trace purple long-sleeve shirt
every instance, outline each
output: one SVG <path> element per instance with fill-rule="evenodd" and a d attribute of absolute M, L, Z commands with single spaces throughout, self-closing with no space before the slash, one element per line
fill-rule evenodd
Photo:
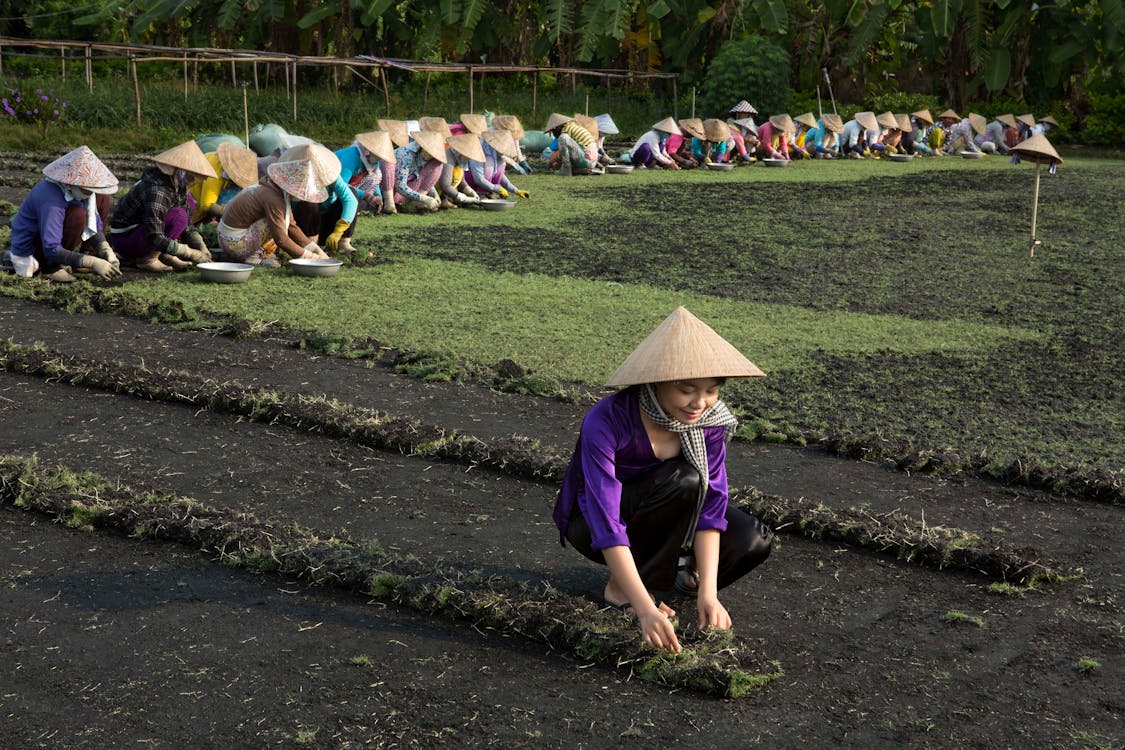
<path fill-rule="evenodd" d="M 654 453 L 641 417 L 637 387 L 631 387 L 602 398 L 588 413 L 583 421 L 577 445 L 564 478 L 554 511 L 554 520 L 560 531 L 560 541 L 565 545 L 566 531 L 575 507 L 580 510 L 591 532 L 591 546 L 595 549 L 631 545 L 620 513 L 621 483 L 664 463 Z M 726 444 L 724 427 L 703 428 L 706 439 L 709 473 L 709 483 L 696 529 L 725 531 L 728 490 L 725 463 Z"/>
<path fill-rule="evenodd" d="M 83 205 L 83 201 L 75 200 L 68 203 L 65 199 L 63 188 L 48 180 L 41 180 L 30 192 L 21 205 L 11 223 L 11 250 L 14 255 L 26 257 L 34 254 L 36 238 L 38 239 L 45 259 L 53 263 L 56 253 L 62 248 L 63 225 L 67 208 L 72 205 Z M 100 232 L 103 228 L 100 215 L 96 221 Z"/>

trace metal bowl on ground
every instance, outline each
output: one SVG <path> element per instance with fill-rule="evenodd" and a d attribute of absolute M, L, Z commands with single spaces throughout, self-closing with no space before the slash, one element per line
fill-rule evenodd
<path fill-rule="evenodd" d="M 892 154 L 888 157 L 891 161 L 898 162 L 909 162 L 914 158 L 914 154 Z"/>
<path fill-rule="evenodd" d="M 761 160 L 761 163 L 768 167 L 784 167 L 789 165 L 790 161 L 786 159 L 772 158 L 766 158 Z"/>
<path fill-rule="evenodd" d="M 201 278 L 207 281 L 222 283 L 241 283 L 248 280 L 254 267 L 250 264 L 230 262 L 205 262 L 197 265 Z"/>
<path fill-rule="evenodd" d="M 976 151 L 963 150 L 958 153 L 962 158 L 969 159 L 973 159 L 980 158 L 984 155 L 982 151 Z"/>
<path fill-rule="evenodd" d="M 317 277 L 332 276 L 338 273 L 343 261 L 336 259 L 311 258 L 313 259 L 292 259 L 288 261 L 288 265 L 296 274 L 311 277 Z"/>
<path fill-rule="evenodd" d="M 490 210 L 494 211 L 507 210 L 513 208 L 516 204 L 516 202 L 512 200 L 498 199 L 482 199 L 478 205 L 485 210 Z"/>
<path fill-rule="evenodd" d="M 716 171 L 729 171 L 733 169 L 735 165 L 731 163 L 713 163 L 715 162 L 706 164 L 706 166 L 709 170 Z"/>
<path fill-rule="evenodd" d="M 628 174 L 634 171 L 634 165 L 630 164 L 612 164 L 605 167 L 605 172 L 612 174 Z"/>

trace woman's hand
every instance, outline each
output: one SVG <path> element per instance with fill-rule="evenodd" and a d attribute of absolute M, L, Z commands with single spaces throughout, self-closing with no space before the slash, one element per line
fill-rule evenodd
<path fill-rule="evenodd" d="M 699 616 L 699 628 L 703 630 L 709 627 L 725 630 L 732 627 L 732 620 L 727 610 L 716 597 L 707 598 L 700 596 L 697 601 Z"/>
<path fill-rule="evenodd" d="M 675 633 L 674 626 L 665 612 L 653 605 L 638 613 L 638 619 L 642 633 L 643 641 L 646 645 L 658 650 L 667 650 L 673 653 L 680 653 L 682 648 Z"/>

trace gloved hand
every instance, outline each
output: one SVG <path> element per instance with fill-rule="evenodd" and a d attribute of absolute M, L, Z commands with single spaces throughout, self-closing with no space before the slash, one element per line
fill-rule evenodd
<path fill-rule="evenodd" d="M 375 213 L 378 213 L 384 209 L 384 202 L 381 196 L 373 191 L 367 191 L 364 195 L 364 200 L 370 210 Z"/>
<path fill-rule="evenodd" d="M 501 186 L 497 191 L 501 199 L 507 199 L 510 195 L 507 189 Z"/>
<path fill-rule="evenodd" d="M 120 277 L 122 273 L 119 266 L 115 266 L 105 259 L 89 255 L 83 255 L 81 259 L 80 266 L 91 270 L 100 277 L 104 279 L 111 280 Z"/>
<path fill-rule="evenodd" d="M 524 174 L 532 174 L 532 169 L 528 161 L 525 159 L 518 164 L 522 169 Z"/>
<path fill-rule="evenodd" d="M 522 175 L 526 175 L 530 173 L 529 170 L 525 169 L 522 163 L 514 163 L 513 161 L 512 166 L 518 173 Z"/>
<path fill-rule="evenodd" d="M 201 235 L 197 232 L 192 232 L 186 236 L 185 241 L 187 245 L 196 250 L 202 252 L 209 252 L 207 247 Z"/>
<path fill-rule="evenodd" d="M 225 206 L 217 203 L 212 203 L 208 208 L 206 212 L 207 214 L 216 218 L 222 218 Z"/>
<path fill-rule="evenodd" d="M 107 239 L 103 234 L 99 233 L 92 238 L 91 237 L 92 251 L 93 256 L 106 260 L 120 271 L 120 262 Z"/>
<path fill-rule="evenodd" d="M 437 211 L 440 207 L 441 203 L 439 199 L 435 197 L 427 195 L 423 195 L 419 201 L 427 211 Z"/>
<path fill-rule="evenodd" d="M 314 241 L 306 245 L 303 250 L 302 258 L 321 258 L 326 257 L 323 251 L 317 243 Z"/>
<path fill-rule="evenodd" d="M 205 247 L 201 250 L 189 246 L 180 242 L 172 241 L 165 252 L 176 257 L 195 263 L 210 262 L 212 258 L 209 250 Z"/>
<path fill-rule="evenodd" d="M 338 219 L 333 230 L 326 238 L 325 245 L 328 251 L 332 253 L 337 252 L 340 241 L 344 233 L 351 223 L 343 219 Z"/>
<path fill-rule="evenodd" d="M 468 205 L 479 204 L 480 198 L 475 195 L 471 196 L 463 193 L 459 193 L 456 198 L 456 202 L 460 205 Z"/>
<path fill-rule="evenodd" d="M 526 199 L 530 199 L 530 192 L 524 189 L 517 189 L 516 193 L 520 197 Z"/>
<path fill-rule="evenodd" d="M 463 181 L 459 187 L 460 192 L 472 198 L 479 198 L 478 194 L 473 188 Z"/>

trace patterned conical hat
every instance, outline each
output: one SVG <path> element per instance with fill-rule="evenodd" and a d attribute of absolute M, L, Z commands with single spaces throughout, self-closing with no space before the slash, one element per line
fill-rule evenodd
<path fill-rule="evenodd" d="M 684 118 L 678 121 L 678 125 L 684 134 L 692 137 L 701 139 L 705 138 L 703 127 L 703 122 L 701 118 Z"/>
<path fill-rule="evenodd" d="M 1052 163 L 1061 164 L 1063 160 L 1044 135 L 1038 134 L 1026 139 L 1010 149 L 1017 153 L 1022 158 L 1041 163 Z"/>
<path fill-rule="evenodd" d="M 92 192 L 112 195 L 118 191 L 118 180 L 87 146 L 82 145 L 47 165 L 42 171 L 46 177 L 62 184 L 76 186 Z"/>
<path fill-rule="evenodd" d="M 960 121 L 962 119 L 960 115 L 950 108 L 940 114 L 938 117 L 939 120 L 948 119 L 952 119 Z"/>
<path fill-rule="evenodd" d="M 466 133 L 453 136 L 447 139 L 448 146 L 455 152 L 471 161 L 478 162 L 484 162 L 485 156 L 480 140 L 480 137 L 473 133 Z"/>
<path fill-rule="evenodd" d="M 611 116 L 607 113 L 597 115 L 595 119 L 597 123 L 599 131 L 603 134 L 610 135 L 615 135 L 620 133 L 619 129 L 616 125 Z"/>
<path fill-rule="evenodd" d="M 319 143 L 310 143 L 289 148 L 280 155 L 278 162 L 295 161 L 310 161 L 314 169 L 316 178 L 325 186 L 330 185 L 338 179 L 342 171 L 342 166 L 338 157 L 331 151 Z"/>
<path fill-rule="evenodd" d="M 984 135 L 987 130 L 987 119 L 980 115 L 975 113 L 970 113 L 968 117 L 972 130 L 979 135 Z"/>
<path fill-rule="evenodd" d="M 866 130 L 877 130 L 880 126 L 873 112 L 867 111 L 855 113 L 854 119 Z"/>
<path fill-rule="evenodd" d="M 924 109 L 911 113 L 911 116 L 916 118 L 920 121 L 932 126 L 935 120 L 928 109 Z"/>
<path fill-rule="evenodd" d="M 182 169 L 189 173 L 205 177 L 218 177 L 214 170 L 195 141 L 191 140 L 177 146 L 152 157 L 152 161 L 168 167 Z"/>
<path fill-rule="evenodd" d="M 719 143 L 726 142 L 730 137 L 730 129 L 725 121 L 715 118 L 710 118 L 703 121 L 703 127 L 706 140 L 715 143 Z"/>
<path fill-rule="evenodd" d="M 372 154 L 378 161 L 388 161 L 393 163 L 395 159 L 395 145 L 391 140 L 391 134 L 383 130 L 373 130 L 369 133 L 357 133 L 354 141 Z"/>
<path fill-rule="evenodd" d="M 399 148 L 406 145 L 411 141 L 406 122 L 401 120 L 386 119 L 380 118 L 377 122 L 379 129 L 388 133 L 394 146 Z"/>
<path fill-rule="evenodd" d="M 491 147 L 500 154 L 514 159 L 517 158 L 519 151 L 513 135 L 509 130 L 495 128 L 486 130 L 481 134 L 481 138 Z"/>
<path fill-rule="evenodd" d="M 880 127 L 890 129 L 898 129 L 899 126 L 894 114 L 888 111 L 877 116 L 876 120 Z"/>
<path fill-rule="evenodd" d="M 1040 119 L 1039 122 L 1043 123 L 1047 123 L 1056 128 L 1060 127 L 1059 124 L 1052 116 L 1048 115 Z"/>
<path fill-rule="evenodd" d="M 808 129 L 813 129 L 817 127 L 817 120 L 811 111 L 794 118 L 794 122 L 804 124 Z"/>
<path fill-rule="evenodd" d="M 1004 125 L 1004 126 L 1012 128 L 1018 128 L 1018 123 L 1012 114 L 1001 114 L 996 117 L 996 120 Z"/>
<path fill-rule="evenodd" d="M 518 141 L 525 137 L 526 133 L 519 119 L 514 115 L 496 115 L 493 119 L 493 127 L 495 128 L 507 130 L 511 133 L 514 140 Z"/>
<path fill-rule="evenodd" d="M 1036 120 L 1032 114 L 1022 114 L 1015 119 L 1020 122 L 1030 127 L 1036 125 Z"/>
<path fill-rule="evenodd" d="M 217 148 L 217 154 L 223 170 L 230 179 L 242 189 L 258 183 L 257 154 L 253 150 L 228 142 L 222 142 Z"/>
<path fill-rule="evenodd" d="M 909 116 L 905 114 L 896 114 L 895 117 L 898 129 L 905 133 L 909 133 L 913 131 L 913 128 Z"/>
<path fill-rule="evenodd" d="M 412 138 L 425 153 L 430 157 L 444 164 L 447 160 L 445 152 L 445 139 L 438 133 L 431 131 L 418 131 L 413 134 Z"/>
<path fill-rule="evenodd" d="M 583 114 L 574 114 L 574 122 L 586 130 L 597 140 L 600 136 L 599 131 L 598 124 L 596 119 Z"/>
<path fill-rule="evenodd" d="M 485 131 L 488 127 L 487 119 L 484 115 L 469 113 L 464 113 L 460 115 L 460 121 L 467 129 L 471 133 L 478 135 Z"/>
<path fill-rule="evenodd" d="M 705 378 L 762 377 L 763 372 L 712 329 L 681 306 L 670 315 L 646 338 L 635 349 L 607 382 L 607 386 L 620 387 L 638 384 Z"/>
<path fill-rule="evenodd" d="M 838 114 L 826 113 L 821 118 L 821 120 L 827 130 L 837 133 L 843 132 L 844 124 L 842 119 Z"/>
<path fill-rule="evenodd" d="M 672 117 L 667 117 L 651 126 L 653 130 L 657 130 L 674 135 L 682 135 L 682 132 Z"/>
<path fill-rule="evenodd" d="M 795 132 L 795 126 L 791 117 L 787 114 L 780 114 L 769 117 L 769 121 L 774 128 L 785 133 L 791 134 Z"/>
<path fill-rule="evenodd" d="M 313 203 L 322 203 L 327 199 L 328 193 L 324 182 L 319 174 L 319 170 L 312 160 L 297 160 L 279 161 L 267 166 L 267 172 L 271 180 L 294 198 L 298 200 Z"/>
<path fill-rule="evenodd" d="M 734 124 L 745 130 L 757 135 L 758 130 L 757 125 L 752 118 L 747 117 L 735 120 Z"/>
<path fill-rule="evenodd" d="M 741 100 L 736 104 L 732 106 L 728 112 L 734 114 L 751 115 L 758 114 L 758 112 L 750 103 L 745 100 Z"/>
<path fill-rule="evenodd" d="M 573 118 L 557 113 L 552 113 L 544 127 L 544 132 L 550 132 L 563 125 L 568 122 L 572 121 Z"/>
<path fill-rule="evenodd" d="M 418 122 L 420 130 L 439 133 L 443 138 L 449 138 L 452 134 L 447 122 L 443 117 L 428 116 L 419 118 Z"/>

